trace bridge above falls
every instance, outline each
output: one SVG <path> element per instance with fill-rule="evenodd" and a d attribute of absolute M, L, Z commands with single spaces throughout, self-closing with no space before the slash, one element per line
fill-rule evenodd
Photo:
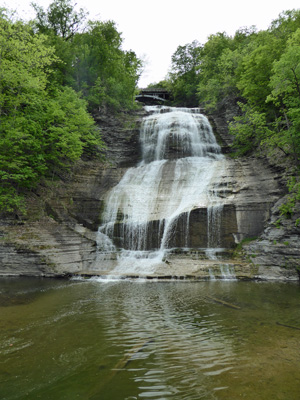
<path fill-rule="evenodd" d="M 170 92 L 167 90 L 163 88 L 148 88 L 144 89 L 141 89 L 139 93 L 136 97 L 136 100 L 148 105 L 158 105 L 163 104 L 170 99 Z"/>

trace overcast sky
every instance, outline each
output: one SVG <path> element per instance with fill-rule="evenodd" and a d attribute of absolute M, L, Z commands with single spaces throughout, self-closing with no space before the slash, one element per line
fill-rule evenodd
<path fill-rule="evenodd" d="M 167 75 L 171 62 L 171 57 L 179 45 L 190 43 L 194 40 L 198 40 L 201 44 L 205 43 L 209 35 L 219 32 L 225 32 L 230 35 L 234 35 L 235 31 L 242 27 L 249 27 L 254 24 L 258 29 L 267 29 L 272 21 L 277 18 L 282 11 L 300 8 L 300 0 L 183 0 L 179 1 L 175 0 L 76 0 L 77 8 L 81 7 L 89 11 L 89 19 L 97 19 L 102 21 L 111 20 L 115 21 L 118 31 L 122 33 L 124 50 L 133 50 L 140 57 L 147 60 L 145 71 L 139 83 L 139 87 L 145 87 L 150 83 L 159 82 Z M 16 9 L 21 18 L 28 19 L 34 15 L 30 6 L 31 0 L 0 0 L 0 6 L 6 6 L 11 9 Z M 53 0 L 34 0 L 35 3 L 47 8 Z"/>

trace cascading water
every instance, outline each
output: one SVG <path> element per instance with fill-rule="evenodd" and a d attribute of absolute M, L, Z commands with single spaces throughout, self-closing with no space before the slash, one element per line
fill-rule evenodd
<path fill-rule="evenodd" d="M 199 109 L 175 108 L 152 106 L 145 109 L 151 114 L 144 118 L 141 129 L 140 138 L 142 149 L 142 160 L 138 166 L 127 170 L 120 182 L 108 193 L 102 217 L 103 224 L 100 226 L 98 235 L 99 259 L 116 258 L 117 270 L 134 271 L 162 263 L 167 251 L 174 247 L 189 247 L 189 225 L 190 213 L 195 209 L 202 208 L 207 209 L 207 248 L 219 247 L 220 237 L 220 220 L 222 212 L 222 201 L 212 183 L 214 176 L 222 171 L 224 160 L 207 118 L 201 114 Z"/>

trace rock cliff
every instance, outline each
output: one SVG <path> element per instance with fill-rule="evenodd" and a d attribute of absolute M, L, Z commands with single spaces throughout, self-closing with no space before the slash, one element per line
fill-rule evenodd
<path fill-rule="evenodd" d="M 105 194 L 118 183 L 128 167 L 135 165 L 140 160 L 139 137 L 139 126 L 144 112 L 115 116 L 100 115 L 95 117 L 107 146 L 107 162 L 91 160 L 80 161 L 70 173 L 46 188 L 42 187 L 28 200 L 29 213 L 26 219 L 2 218 L 0 222 L 0 275 L 63 276 L 82 273 L 93 274 L 98 272 L 94 268 L 96 257 L 96 236 Z M 299 268 L 299 230 L 294 221 L 282 220 L 279 225 L 278 208 L 282 198 L 286 194 L 281 168 L 277 165 L 270 165 L 267 159 L 251 157 L 235 160 L 228 156 L 226 160 L 226 169 L 216 178 L 222 181 L 221 189 L 226 199 L 223 214 L 222 230 L 223 246 L 233 251 L 237 244 L 248 238 L 254 239 L 244 247 L 240 257 L 226 260 L 226 265 L 231 265 L 239 277 L 267 279 L 296 279 Z M 204 260 L 205 256 L 195 257 L 195 251 L 188 254 L 172 255 L 166 264 L 157 271 L 157 276 L 164 277 L 172 275 L 209 278 L 208 270 L 217 270 L 225 262 Z M 227 123 L 237 111 L 231 103 L 231 108 L 224 103 L 218 113 L 209 116 L 212 124 L 225 152 L 230 148 L 231 140 L 227 128 Z M 199 208 L 191 212 L 190 223 L 191 248 L 203 247 L 206 240 L 204 229 L 207 210 Z M 178 224 L 177 238 L 180 236 L 180 224 Z M 180 247 L 180 239 L 176 246 Z"/>
<path fill-rule="evenodd" d="M 288 219 L 280 214 L 280 207 L 288 198 L 286 184 L 289 177 L 289 167 L 286 163 L 286 160 L 282 160 L 280 156 L 270 157 L 267 153 L 259 156 L 239 159 L 242 173 L 244 173 L 245 169 L 249 171 L 245 184 L 256 181 L 258 186 L 260 186 L 260 179 L 264 182 L 271 191 L 261 190 L 262 198 L 258 199 L 257 205 L 263 206 L 267 201 L 266 213 L 260 225 L 256 225 L 256 221 L 253 220 L 254 225 L 259 226 L 258 232 L 252 236 L 259 236 L 254 240 L 244 245 L 241 252 L 244 260 L 256 267 L 256 276 L 265 279 L 290 279 L 294 280 L 300 277 L 300 203 L 296 204 L 294 215 Z M 239 112 L 239 110 L 236 104 L 237 99 L 230 99 L 226 98 L 220 103 L 217 112 L 209 115 L 209 118 L 216 134 L 221 142 L 225 152 L 230 152 L 230 147 L 232 143 L 232 138 L 228 133 L 228 125 Z M 277 184 L 271 184 L 272 181 Z"/>
<path fill-rule="evenodd" d="M 48 182 L 46 187 L 40 185 L 34 194 L 28 197 L 28 213 L 26 217 L 12 216 L 1 216 L 0 221 L 0 275 L 13 276 L 66 276 L 85 270 L 92 264 L 96 257 L 96 232 L 99 224 L 104 194 L 118 182 L 128 167 L 136 163 L 139 156 L 139 123 L 141 116 L 138 112 L 133 115 L 129 114 L 123 114 L 114 117 L 104 114 L 95 117 L 107 146 L 106 162 L 91 160 L 80 161 L 74 167 L 71 172 L 62 176 L 53 182 Z"/>

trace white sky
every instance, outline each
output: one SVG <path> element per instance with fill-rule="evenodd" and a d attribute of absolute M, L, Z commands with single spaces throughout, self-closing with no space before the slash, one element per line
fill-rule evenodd
<path fill-rule="evenodd" d="M 89 12 L 89 18 L 103 21 L 112 20 L 116 23 L 117 30 L 122 33 L 124 50 L 133 50 L 140 57 L 146 59 L 147 65 L 139 83 L 139 87 L 144 87 L 151 83 L 158 82 L 166 77 L 171 63 L 171 57 L 179 45 L 190 43 L 194 40 L 198 40 L 201 44 L 205 43 L 209 35 L 224 31 L 229 35 L 234 35 L 235 31 L 242 27 L 249 27 L 254 24 L 258 29 L 267 29 L 271 23 L 283 11 L 300 8 L 299 0 L 171 0 L 76 0 L 77 8 L 83 8 Z M 28 19 L 35 16 L 30 6 L 31 0 L 0 0 L 0 5 L 8 8 L 17 10 L 19 17 L 23 19 Z M 34 0 L 36 3 L 46 8 L 53 0 Z"/>

